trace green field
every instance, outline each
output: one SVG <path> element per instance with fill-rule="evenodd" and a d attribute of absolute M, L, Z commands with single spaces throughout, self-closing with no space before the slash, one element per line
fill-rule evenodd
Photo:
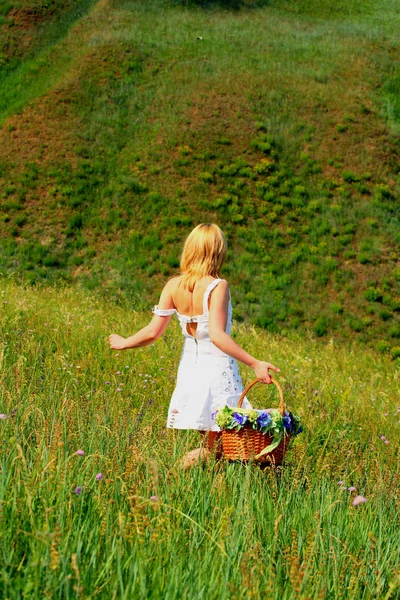
<path fill-rule="evenodd" d="M 394 600 L 400 596 L 399 486 L 400 482 L 399 444 L 400 440 L 399 372 L 390 359 L 356 347 L 347 350 L 332 342 L 325 345 L 298 336 L 284 337 L 237 325 L 234 337 L 256 356 L 267 358 L 279 366 L 289 408 L 302 416 L 306 430 L 293 442 L 284 469 L 272 470 L 221 461 L 183 471 L 178 464 L 184 453 L 198 445 L 198 434 L 164 429 L 180 351 L 181 334 L 175 321 L 157 344 L 137 352 L 111 353 L 105 341 L 112 330 L 127 334 L 146 323 L 148 316 L 70 288 L 36 290 L 3 281 L 1 287 L 2 356 L 0 412 L 8 417 L 0 419 L 2 482 L 0 490 L 1 599 L 43 598 L 208 599 L 371 599 Z M 261 386 L 248 397 L 260 408 L 278 404 L 270 387 Z M 355 508 L 352 501 L 357 494 L 369 499 Z M 244 367 L 241 374 L 247 382 L 253 375 Z"/>
<path fill-rule="evenodd" d="M 224 274 L 236 288 L 236 317 L 271 331 L 312 332 L 316 337 L 357 339 L 395 357 L 400 353 L 399 186 L 400 60 L 400 14 L 397 1 L 336 0 L 328 4 L 315 0 L 285 0 L 197 3 L 159 0 L 62 2 L 58 0 L 21 2 L 8 1 L 0 10 L 0 260 L 2 273 L 14 273 L 29 282 L 65 281 L 149 308 L 164 281 L 176 272 L 181 244 L 190 229 L 200 221 L 216 220 L 227 233 L 231 252 Z"/>
<path fill-rule="evenodd" d="M 107 0 L 5 0 L 0 7 L 0 600 L 42 599 L 189 600 L 396 600 L 400 599 L 400 393 L 400 198 L 400 8 L 396 0 Z M 223 274 L 231 284 L 234 307 L 234 338 L 254 355 L 278 365 L 288 407 L 303 419 L 305 432 L 294 440 L 283 469 L 213 460 L 184 472 L 180 464 L 185 453 L 199 445 L 198 433 L 166 430 L 165 423 L 181 349 L 181 333 L 175 320 L 158 343 L 134 352 L 111 352 L 106 342 L 110 332 L 128 335 L 147 323 L 163 283 L 178 270 L 180 248 L 191 228 L 202 221 L 216 221 L 228 235 L 229 252 Z M 259 408 L 278 405 L 275 390 L 261 385 L 251 390 L 250 400 Z M 242 379 L 250 382 L 253 372 L 243 366 Z M 353 507 L 356 495 L 368 500 Z"/>

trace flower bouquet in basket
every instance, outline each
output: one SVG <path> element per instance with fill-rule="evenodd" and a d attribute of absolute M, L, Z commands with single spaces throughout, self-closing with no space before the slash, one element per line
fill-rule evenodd
<path fill-rule="evenodd" d="M 246 387 L 239 400 L 238 407 L 232 407 L 226 406 L 216 411 L 213 415 L 216 423 L 222 431 L 222 443 L 224 456 L 231 460 L 247 460 L 252 459 L 259 462 L 266 462 L 276 465 L 281 464 L 285 454 L 291 438 L 301 433 L 302 429 L 300 418 L 286 410 L 283 391 L 279 383 L 274 378 L 272 381 L 278 389 L 280 396 L 280 409 L 266 409 L 262 410 L 241 408 L 245 396 L 252 386 L 259 382 L 257 378 Z"/>

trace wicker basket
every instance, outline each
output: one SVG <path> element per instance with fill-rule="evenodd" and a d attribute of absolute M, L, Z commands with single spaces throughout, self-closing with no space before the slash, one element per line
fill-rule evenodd
<path fill-rule="evenodd" d="M 291 436 L 284 434 L 280 444 L 271 452 L 258 457 L 258 454 L 274 441 L 270 435 L 248 428 L 244 428 L 239 431 L 224 429 L 222 431 L 222 439 L 223 453 L 226 458 L 230 460 L 237 460 L 246 461 L 251 460 L 262 463 L 267 463 L 277 466 L 281 464 L 289 444 Z M 279 411 L 283 415 L 285 411 L 285 404 L 283 391 L 278 381 L 272 378 L 272 381 L 278 389 L 280 397 L 280 404 Z M 257 383 L 259 383 L 258 379 L 254 379 L 244 390 L 239 400 L 238 407 L 241 408 L 244 399 L 248 391 Z"/>

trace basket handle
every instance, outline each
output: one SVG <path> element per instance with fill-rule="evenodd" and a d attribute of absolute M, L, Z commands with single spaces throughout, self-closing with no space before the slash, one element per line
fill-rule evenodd
<path fill-rule="evenodd" d="M 279 411 L 283 416 L 285 412 L 285 403 L 283 391 L 281 386 L 279 382 L 275 379 L 271 377 L 272 382 L 277 388 L 279 393 L 280 399 L 280 404 Z M 256 384 L 261 382 L 257 379 L 255 379 L 246 386 L 241 395 L 238 403 L 238 407 L 241 408 L 245 397 L 248 391 Z"/>

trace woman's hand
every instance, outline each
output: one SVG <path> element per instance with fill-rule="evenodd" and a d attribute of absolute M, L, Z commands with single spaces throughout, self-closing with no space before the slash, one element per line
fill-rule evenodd
<path fill-rule="evenodd" d="M 123 350 L 127 347 L 125 345 L 126 343 L 126 339 L 121 336 L 117 334 L 111 334 L 108 339 L 110 346 L 111 349 L 118 350 Z"/>
<path fill-rule="evenodd" d="M 255 374 L 259 381 L 266 384 L 272 384 L 272 379 L 269 373 L 269 369 L 270 369 L 278 373 L 280 372 L 280 369 L 273 365 L 267 362 L 261 361 L 256 361 L 256 363 L 253 367 Z"/>

